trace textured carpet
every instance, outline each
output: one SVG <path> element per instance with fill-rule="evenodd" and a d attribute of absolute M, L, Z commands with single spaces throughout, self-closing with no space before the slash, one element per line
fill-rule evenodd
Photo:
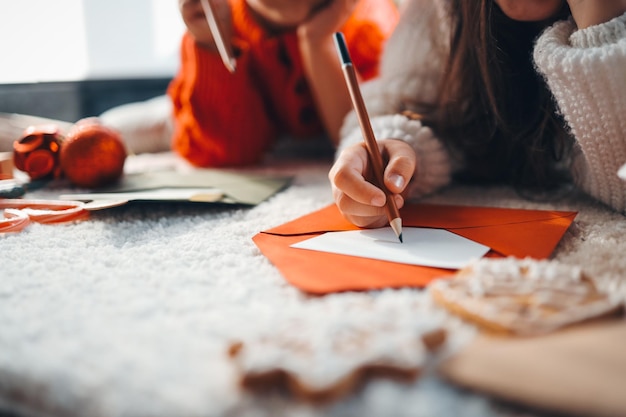
<path fill-rule="evenodd" d="M 418 311 L 414 319 L 450 325 L 451 336 L 447 354 L 459 348 L 473 336 L 471 327 L 455 322 L 433 307 L 423 291 L 407 289 L 310 297 L 290 286 L 251 241 L 252 235 L 332 203 L 327 176 L 328 162 L 274 160 L 250 172 L 294 175 L 293 185 L 254 208 L 174 204 L 133 204 L 94 213 L 88 221 L 54 226 L 33 224 L 21 233 L 0 236 L 0 407 L 6 414 L 95 417 L 124 416 L 335 416 L 542 416 L 547 414 L 506 404 L 451 386 L 437 376 L 430 362 L 419 379 L 410 385 L 379 379 L 338 403 L 320 407 L 295 402 L 280 393 L 254 396 L 239 389 L 235 369 L 225 353 L 230 342 L 274 329 L 291 320 L 301 321 L 303 333 L 337 325 L 365 302 L 370 306 L 355 325 L 367 330 L 373 319 L 395 321 L 407 311 Z M 453 187 L 429 198 L 428 202 L 580 211 L 578 216 L 553 254 L 556 260 L 582 266 L 590 275 L 611 278 L 617 291 L 621 291 L 619 278 L 626 277 L 626 219 L 572 190 L 551 201 L 532 201 L 507 188 Z M 171 154 L 134 156 L 127 165 L 128 170 L 159 169 L 180 164 Z M 65 190 L 55 188 L 36 191 L 32 196 L 53 197 Z"/>

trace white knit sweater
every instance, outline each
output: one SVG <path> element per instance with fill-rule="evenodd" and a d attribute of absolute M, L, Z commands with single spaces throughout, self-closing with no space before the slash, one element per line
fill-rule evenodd
<path fill-rule="evenodd" d="M 617 210 L 626 213 L 626 182 L 618 178 L 617 171 L 626 161 L 626 14 L 605 23 L 577 31 L 573 21 L 560 21 L 542 34 L 535 45 L 534 58 L 537 69 L 545 78 L 576 142 L 571 169 L 575 183 L 587 193 Z M 461 166 L 462 161 L 455 161 L 432 131 L 415 120 L 410 120 L 398 114 L 407 101 L 434 102 L 437 93 L 436 89 L 449 51 L 449 25 L 446 20 L 448 0 L 405 0 L 402 4 L 402 13 L 399 25 L 387 44 L 381 65 L 380 77 L 363 85 L 363 94 L 377 139 L 392 138 L 405 140 L 413 146 L 418 156 L 416 174 L 411 184 L 410 197 L 417 197 L 432 192 L 449 183 L 452 173 Z M 344 123 L 339 151 L 362 140 L 355 114 L 350 114 Z"/>

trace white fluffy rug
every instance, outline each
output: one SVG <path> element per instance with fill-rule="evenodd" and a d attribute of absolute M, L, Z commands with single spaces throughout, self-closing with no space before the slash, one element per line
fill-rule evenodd
<path fill-rule="evenodd" d="M 254 208 L 153 204 L 131 205 L 94 213 L 88 221 L 63 225 L 31 225 L 23 232 L 0 237 L 0 407 L 6 413 L 78 417 L 139 416 L 187 417 L 200 416 L 477 416 L 543 415 L 489 400 L 478 393 L 462 391 L 437 378 L 429 363 L 418 381 L 409 385 L 376 379 L 358 393 L 335 404 L 319 408 L 291 401 L 283 395 L 253 396 L 238 389 L 235 369 L 225 354 L 228 343 L 279 327 L 288 320 L 300 320 L 303 334 L 315 327 L 318 331 L 354 315 L 347 313 L 366 300 L 372 307 L 357 325 L 367 330 L 374 316 L 391 322 L 416 309 L 422 313 L 416 319 L 451 325 L 450 349 L 460 348 L 472 335 L 472 329 L 447 319 L 419 290 L 409 289 L 310 297 L 290 286 L 250 240 L 256 233 L 318 209 L 332 202 L 327 176 L 328 162 L 275 162 L 252 171 L 296 176 L 292 186 Z M 574 191 L 556 202 L 535 202 L 521 198 L 511 189 L 458 187 L 429 198 L 429 202 L 572 210 L 580 213 L 553 255 L 559 261 L 581 265 L 593 276 L 626 277 L 626 219 Z M 139 156 L 129 161 L 128 169 L 164 167 L 176 160 L 170 154 Z M 35 196 L 53 197 L 63 190 L 40 190 Z"/>

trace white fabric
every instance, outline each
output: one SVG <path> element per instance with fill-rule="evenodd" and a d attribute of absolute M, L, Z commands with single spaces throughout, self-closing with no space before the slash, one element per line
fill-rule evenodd
<path fill-rule="evenodd" d="M 575 138 L 580 151 L 573 167 L 574 179 L 586 192 L 618 210 L 626 212 L 626 185 L 616 175 L 619 168 L 626 160 L 626 67 L 626 14 L 604 24 L 577 31 L 573 22 L 560 22 L 546 32 L 537 42 L 534 55 L 537 66 L 544 75 Z"/>
<path fill-rule="evenodd" d="M 134 154 L 164 152 L 169 150 L 173 131 L 172 103 L 167 95 L 161 95 L 145 101 L 135 102 L 117 106 L 102 113 L 99 117 L 100 121 L 105 125 L 113 128 L 120 132 L 129 152 Z"/>

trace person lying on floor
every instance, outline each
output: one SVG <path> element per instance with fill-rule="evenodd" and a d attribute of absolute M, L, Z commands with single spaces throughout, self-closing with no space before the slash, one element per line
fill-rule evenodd
<path fill-rule="evenodd" d="M 570 179 L 585 192 L 619 212 L 626 213 L 626 182 L 618 177 L 618 170 L 626 161 L 626 0 L 479 0 L 405 0 L 399 24 L 386 46 L 379 78 L 363 85 L 363 94 L 381 151 L 388 162 L 384 174 L 385 185 L 393 194 L 400 208 L 407 198 L 416 198 L 436 191 L 456 180 L 477 183 L 500 183 L 512 185 L 523 191 L 541 190 L 548 193 Z M 379 227 L 387 222 L 384 209 L 386 198 L 382 190 L 368 181 L 368 156 L 355 114 L 349 114 L 341 131 L 341 139 L 335 162 L 329 174 L 336 204 L 347 219 L 361 227 Z"/>

